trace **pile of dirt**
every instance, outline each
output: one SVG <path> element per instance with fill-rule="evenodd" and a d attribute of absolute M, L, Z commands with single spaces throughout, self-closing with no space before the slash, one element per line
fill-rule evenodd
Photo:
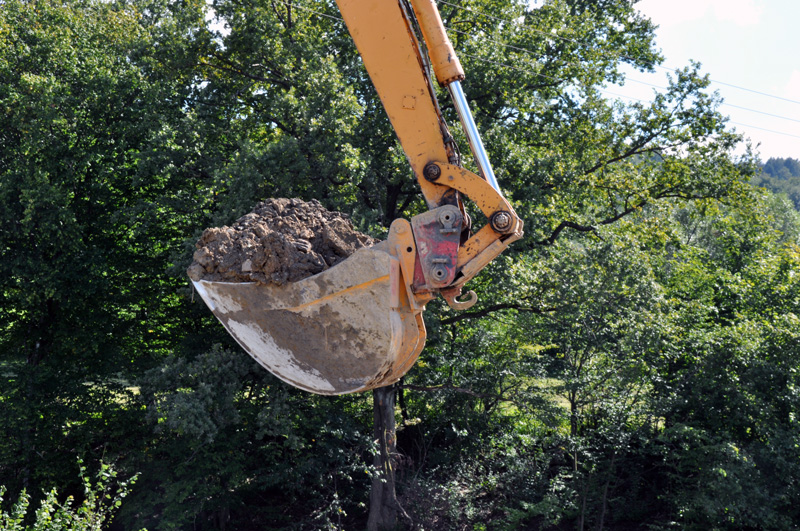
<path fill-rule="evenodd" d="M 345 214 L 328 211 L 316 200 L 305 202 L 298 199 L 277 198 L 267 200 L 255 206 L 253 211 L 238 219 L 232 227 L 206 228 L 197 244 L 192 263 L 187 272 L 192 280 L 271 283 L 279 285 L 300 280 L 321 272 L 339 263 L 359 248 L 373 245 L 377 240 L 355 230 Z"/>

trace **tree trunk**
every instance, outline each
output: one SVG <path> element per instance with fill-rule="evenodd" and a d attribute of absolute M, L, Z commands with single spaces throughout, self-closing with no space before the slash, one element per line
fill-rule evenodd
<path fill-rule="evenodd" d="M 411 520 L 397 502 L 395 487 L 396 426 L 394 414 L 395 396 L 395 385 L 373 389 L 374 437 L 378 442 L 379 450 L 374 457 L 374 465 L 377 471 L 372 480 L 370 496 L 370 508 L 368 522 L 368 531 L 379 531 L 396 529 L 399 523 L 398 516 L 404 520 Z"/>
<path fill-rule="evenodd" d="M 598 531 L 603 531 L 604 522 L 604 518 L 606 513 L 608 497 L 608 493 L 611 480 L 614 472 L 614 468 L 616 455 L 616 450 L 612 455 L 612 457 L 609 466 L 609 470 L 605 485 L 604 486 L 602 498 L 601 510 L 598 527 L 597 526 Z"/>

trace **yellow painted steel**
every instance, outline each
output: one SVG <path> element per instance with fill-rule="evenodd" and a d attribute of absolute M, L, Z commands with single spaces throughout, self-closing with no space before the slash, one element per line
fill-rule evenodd
<path fill-rule="evenodd" d="M 457 280 L 457 284 L 462 284 L 471 279 L 493 259 L 512 243 L 523 236 L 523 224 L 508 201 L 486 181 L 479 176 L 463 168 L 447 164 L 439 164 L 442 173 L 438 181 L 456 190 L 473 201 L 489 220 L 495 212 L 504 211 L 510 216 L 509 227 L 505 232 L 497 232 L 488 224 L 483 227 L 459 248 L 457 266 L 462 276 Z"/>
<path fill-rule="evenodd" d="M 434 0 L 410 0 L 419 23 L 437 81 L 443 86 L 455 81 L 465 79 L 464 71 L 455 53 L 452 43 L 447 35 Z"/>
<path fill-rule="evenodd" d="M 447 191 L 455 190 L 473 200 L 487 218 L 499 210 L 509 213 L 511 220 L 510 229 L 501 234 L 487 225 L 460 247 L 457 264 L 461 274 L 456 281 L 460 285 L 473 277 L 511 243 L 522 237 L 522 223 L 507 200 L 485 180 L 468 170 L 449 164 L 442 132 L 443 121 L 421 58 L 418 44 L 401 5 L 397 0 L 337 0 L 337 4 L 358 49 L 367 70 L 401 143 L 430 209 L 438 207 Z M 434 0 L 411 0 L 438 80 L 442 85 L 465 76 L 447 36 Z M 443 172 L 434 184 L 424 178 L 423 170 L 428 163 L 436 163 Z M 411 285 L 414 270 L 408 271 L 412 264 L 405 263 L 405 281 Z M 410 294 L 410 299 L 420 298 L 420 305 L 430 300 L 430 294 Z"/>
<path fill-rule="evenodd" d="M 429 81 L 425 74 L 416 39 L 397 0 L 337 0 L 337 4 L 373 83 L 419 183 L 423 194 L 430 208 L 438 207 L 448 188 L 431 183 L 423 178 L 423 167 L 430 161 L 448 162 L 448 156 L 442 135 L 441 119 Z"/>
<path fill-rule="evenodd" d="M 480 209 L 487 218 L 499 210 L 504 210 L 515 216 L 513 209 L 508 201 L 485 180 L 476 174 L 464 168 L 448 164 L 437 164 L 442 172 L 436 182 L 457 190 L 471 199 Z"/>

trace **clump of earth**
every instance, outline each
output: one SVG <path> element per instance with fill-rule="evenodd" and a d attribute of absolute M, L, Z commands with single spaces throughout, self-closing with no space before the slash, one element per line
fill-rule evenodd
<path fill-rule="evenodd" d="M 298 199 L 277 198 L 267 200 L 256 205 L 252 211 L 238 219 L 233 225 L 206 229 L 197 243 L 192 263 L 186 273 L 193 280 L 270 283 L 279 285 L 300 280 L 321 272 L 339 263 L 358 249 L 376 244 L 377 240 L 354 229 L 346 214 L 326 210 L 317 200 L 306 202 Z"/>

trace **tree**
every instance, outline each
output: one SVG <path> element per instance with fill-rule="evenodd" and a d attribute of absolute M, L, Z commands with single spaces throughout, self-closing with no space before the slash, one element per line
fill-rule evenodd
<path fill-rule="evenodd" d="M 783 180 L 788 180 L 794 177 L 800 177 L 800 161 L 792 158 L 776 158 L 772 157 L 763 165 L 763 172 L 771 176 L 779 178 Z"/>
<path fill-rule="evenodd" d="M 102 464 L 95 484 L 86 475 L 86 469 L 79 462 L 80 474 L 84 489 L 84 498 L 82 503 L 76 505 L 73 497 L 68 497 L 64 503 L 59 503 L 57 490 L 53 489 L 47 493 L 39 508 L 35 512 L 35 521 L 32 527 L 23 527 L 30 508 L 30 497 L 24 490 L 9 513 L 0 509 L 0 526 L 6 531 L 20 531 L 30 529 L 38 531 L 98 531 L 109 525 L 135 479 L 128 481 L 116 482 L 117 472 L 108 465 Z M 5 487 L 0 486 L 0 503 L 5 492 Z"/>
<path fill-rule="evenodd" d="M 401 522 L 409 523 L 410 519 L 398 502 L 395 488 L 397 459 L 396 451 L 395 396 L 396 392 L 395 385 L 373 389 L 373 406 L 374 410 L 373 431 L 373 438 L 378 444 L 373 462 L 374 472 L 370 493 L 370 508 L 367 527 L 370 531 L 377 531 L 396 528 Z"/>
<path fill-rule="evenodd" d="M 772 467 L 792 450 L 788 431 L 793 430 L 794 372 L 790 369 L 797 357 L 795 314 L 798 300 L 795 280 L 786 276 L 797 256 L 797 235 L 777 230 L 788 225 L 797 227 L 797 214 L 768 204 L 775 198 L 755 194 L 751 203 L 736 207 L 681 213 L 678 218 L 685 230 L 683 247 L 676 255 L 665 281 L 674 308 L 669 313 L 674 323 L 657 360 L 652 363 L 659 376 L 654 399 L 664 418 L 663 442 L 671 449 L 684 447 L 665 463 L 678 495 L 669 499 L 676 512 L 682 512 L 687 525 L 739 528 L 750 526 L 774 529 L 789 529 L 799 516 L 792 508 L 783 506 L 781 501 L 793 485 Z"/>
<path fill-rule="evenodd" d="M 179 15 L 155 3 L 138 6 L 111 2 L 9 2 L 0 11 L 0 105 L 3 109 L 0 158 L 0 262 L 0 310 L 3 375 L 2 407 L 3 440 L 0 444 L 0 479 L 11 489 L 28 488 L 30 493 L 54 483 L 69 485 L 76 476 L 72 457 L 129 456 L 133 440 L 141 441 L 142 409 L 137 406 L 135 378 L 173 349 L 194 326 L 177 289 L 183 282 L 169 274 L 173 259 L 199 214 L 194 210 L 206 192 L 198 166 L 199 150 L 187 141 L 198 133 L 191 108 L 184 107 L 195 79 L 187 67 L 196 51 L 184 38 L 190 27 L 203 24 L 202 3 L 185 4 Z"/>
<path fill-rule="evenodd" d="M 229 31 L 214 33 L 205 17 L 206 2 L 160 0 L 32 2 L 13 0 L 0 9 L 0 96 L 2 148 L 0 152 L 0 343 L 2 354 L 0 481 L 15 490 L 56 485 L 77 490 L 63 455 L 110 456 L 126 475 L 143 472 L 119 516 L 124 525 L 157 528 L 366 527 L 366 490 L 380 472 L 372 469 L 372 406 L 368 396 L 320 398 L 285 387 L 239 351 L 189 290 L 183 274 L 202 228 L 232 221 L 266 196 L 300 196 L 351 213 L 358 227 L 380 237 L 392 220 L 424 209 L 396 139 L 332 2 L 215 1 L 213 11 Z M 491 523 L 511 528 L 572 523 L 601 527 L 631 520 L 726 526 L 725 507 L 740 521 L 782 526 L 796 516 L 785 502 L 797 494 L 791 480 L 796 454 L 795 334 L 797 225 L 793 210 L 780 198 L 752 195 L 753 156 L 733 157 L 735 142 L 697 65 L 676 72 L 669 88 L 650 104 L 611 101 L 603 91 L 606 83 L 622 80 L 621 64 L 647 71 L 659 63 L 652 25 L 626 0 L 550 0 L 534 8 L 524 2 L 471 1 L 441 4 L 442 14 L 467 70 L 466 89 L 500 180 L 525 222 L 526 237 L 471 283 L 482 299 L 471 311 L 455 314 L 432 302 L 426 315 L 431 338 L 420 362 L 397 388 L 397 451 L 405 453 L 395 477 L 399 498 L 412 519 L 429 528 Z M 751 487 L 758 493 L 759 512 L 741 494 Z M 698 471 L 705 454 L 719 467 Z M 758 478 L 762 471 L 780 479 L 773 486 Z M 752 422 L 759 407 L 766 412 L 763 426 Z M 448 122 L 456 123 L 453 108 L 443 104 Z"/>
<path fill-rule="evenodd" d="M 752 181 L 755 186 L 762 186 L 776 193 L 784 193 L 793 201 L 796 209 L 800 209 L 800 161 L 790 158 L 770 158 L 763 166 L 763 171 L 754 177 Z"/>

